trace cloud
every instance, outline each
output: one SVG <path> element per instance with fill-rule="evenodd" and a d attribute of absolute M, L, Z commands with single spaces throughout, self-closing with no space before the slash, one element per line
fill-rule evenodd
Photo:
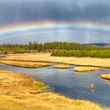
<path fill-rule="evenodd" d="M 0 24 L 5 24 L 13 22 L 29 21 L 44 20 L 49 20 L 47 19 L 63 21 L 64 20 L 93 20 L 98 21 L 102 20 L 107 21 L 110 19 L 110 5 L 109 0 L 91 0 L 93 1 L 85 0 L 48 0 L 11 0 L 2 0 L 4 1 L 0 1 Z"/>

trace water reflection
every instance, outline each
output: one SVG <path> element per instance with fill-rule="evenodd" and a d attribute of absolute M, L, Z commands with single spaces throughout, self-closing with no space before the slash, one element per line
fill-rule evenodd
<path fill-rule="evenodd" d="M 56 92 L 64 95 L 71 98 L 78 99 L 84 99 L 94 101 L 100 104 L 106 105 L 109 106 L 110 104 L 110 84 L 109 80 L 108 82 L 104 80 L 100 79 L 99 74 L 105 73 L 109 73 L 110 71 L 110 70 L 98 70 L 94 72 L 88 72 L 88 74 L 82 74 L 78 75 L 73 71 L 73 67 L 69 67 L 71 68 L 64 70 L 66 71 L 60 71 L 56 69 L 53 69 L 51 66 L 49 67 L 37 69 L 29 69 L 16 67 L 4 65 L 0 65 L 0 69 L 2 69 L 9 70 L 14 72 L 25 73 L 31 76 L 32 76 L 32 78 L 36 80 L 40 80 L 44 82 L 50 86 L 50 88 Z"/>

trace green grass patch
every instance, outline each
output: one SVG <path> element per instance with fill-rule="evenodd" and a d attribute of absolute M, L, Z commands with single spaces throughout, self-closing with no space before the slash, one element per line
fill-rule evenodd
<path fill-rule="evenodd" d="M 110 58 L 110 50 L 55 50 L 57 51 L 53 51 L 51 55 L 52 56 L 60 56 L 71 57 L 75 56 L 73 57 L 90 57 L 103 58 Z"/>
<path fill-rule="evenodd" d="M 40 89 L 48 89 L 48 86 L 42 82 L 39 82 L 35 81 L 33 85 L 33 89 L 37 89 L 35 90 Z"/>

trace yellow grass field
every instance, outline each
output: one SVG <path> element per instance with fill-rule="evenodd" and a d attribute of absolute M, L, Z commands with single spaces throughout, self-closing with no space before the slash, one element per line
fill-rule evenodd
<path fill-rule="evenodd" d="M 53 68 L 60 69 L 68 69 L 69 67 L 69 65 L 67 64 L 55 64 L 54 63 Z"/>
<path fill-rule="evenodd" d="M 27 53 L 23 54 L 10 54 L 3 58 L 0 59 L 3 60 L 16 60 L 21 61 L 19 60 L 24 61 L 32 61 L 47 62 L 62 63 L 72 64 L 79 65 L 90 66 L 94 66 L 103 67 L 110 68 L 110 58 L 102 58 L 104 59 L 100 58 L 91 58 L 87 57 L 86 59 L 86 57 L 82 58 L 72 57 L 60 57 L 50 56 L 50 53 L 33 53 L 35 54 L 31 53 Z"/>
<path fill-rule="evenodd" d="M 14 66 L 28 68 L 35 68 L 46 67 L 50 65 L 49 63 L 43 62 L 34 62 L 22 61 L 18 61 L 20 60 L 16 61 L 4 60 L 0 60 L 0 63 Z"/>
<path fill-rule="evenodd" d="M 16 73 L 16 74 L 12 72 L 6 71 L 0 71 L 0 110 L 103 110 L 101 107 L 94 103 L 89 101 L 79 100 L 72 100 L 63 96 L 50 92 L 49 92 L 47 88 L 49 88 L 43 83 L 38 81 L 34 81 L 28 76 L 21 74 Z"/>
<path fill-rule="evenodd" d="M 86 72 L 91 71 L 95 71 L 99 69 L 98 67 L 85 66 L 76 66 L 74 69 L 75 72 Z"/>
<path fill-rule="evenodd" d="M 110 74 L 103 74 L 99 76 L 102 78 L 103 79 L 110 80 Z"/>

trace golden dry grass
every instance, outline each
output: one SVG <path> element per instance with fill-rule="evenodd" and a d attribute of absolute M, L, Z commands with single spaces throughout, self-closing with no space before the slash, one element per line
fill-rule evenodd
<path fill-rule="evenodd" d="M 44 85 L 46 84 L 41 83 L 43 82 L 34 81 L 28 76 L 21 74 L 16 74 L 12 72 L 6 71 L 0 71 L 0 95 L 2 92 L 2 94 L 4 93 L 9 94 L 13 93 L 11 94 L 17 94 L 27 92 L 25 93 L 31 92 L 36 90 L 40 90 L 44 87 L 48 87 Z"/>
<path fill-rule="evenodd" d="M 101 78 L 104 79 L 110 80 L 110 74 L 104 74 L 100 75 Z"/>
<path fill-rule="evenodd" d="M 50 65 L 49 63 L 41 62 L 33 62 L 23 61 L 19 61 L 18 59 L 18 61 L 4 60 L 0 60 L 0 63 L 14 66 L 28 68 L 35 68 L 46 67 Z"/>
<path fill-rule="evenodd" d="M 53 68 L 60 69 L 68 69 L 69 67 L 69 65 L 67 64 L 55 64 L 54 63 Z"/>
<path fill-rule="evenodd" d="M 0 110 L 102 110 L 99 106 L 95 104 L 88 101 L 78 100 L 71 100 L 66 98 L 62 96 L 57 95 L 52 93 L 43 93 L 45 94 L 33 95 L 29 96 L 25 96 L 22 98 L 11 96 L 6 96 L 4 95 L 0 96 Z"/>
<path fill-rule="evenodd" d="M 79 72 L 86 72 L 91 71 L 95 71 L 99 69 L 98 67 L 85 66 L 76 66 L 74 69 L 74 71 Z"/>
<path fill-rule="evenodd" d="M 0 71 L 0 110 L 102 110 L 102 108 L 96 104 L 92 102 L 88 101 L 80 100 L 72 100 L 63 96 L 51 92 L 45 91 L 47 90 L 47 86 L 41 82 L 37 81 L 33 81 L 30 77 L 22 74 L 16 74 L 11 72 L 5 71 Z"/>
<path fill-rule="evenodd" d="M 63 63 L 72 64 L 79 65 L 90 66 L 94 66 L 105 67 L 110 68 L 110 58 L 93 58 L 85 57 L 81 58 L 77 57 L 79 58 L 75 57 L 60 57 L 50 56 L 50 53 L 35 53 L 37 54 L 33 53 L 35 54 L 31 53 L 27 53 L 23 54 L 12 54 L 5 56 L 7 57 L 2 58 L 4 61 L 4 59 L 7 60 L 5 59 L 10 60 L 16 60 L 31 61 L 37 61 L 46 62 Z"/>

